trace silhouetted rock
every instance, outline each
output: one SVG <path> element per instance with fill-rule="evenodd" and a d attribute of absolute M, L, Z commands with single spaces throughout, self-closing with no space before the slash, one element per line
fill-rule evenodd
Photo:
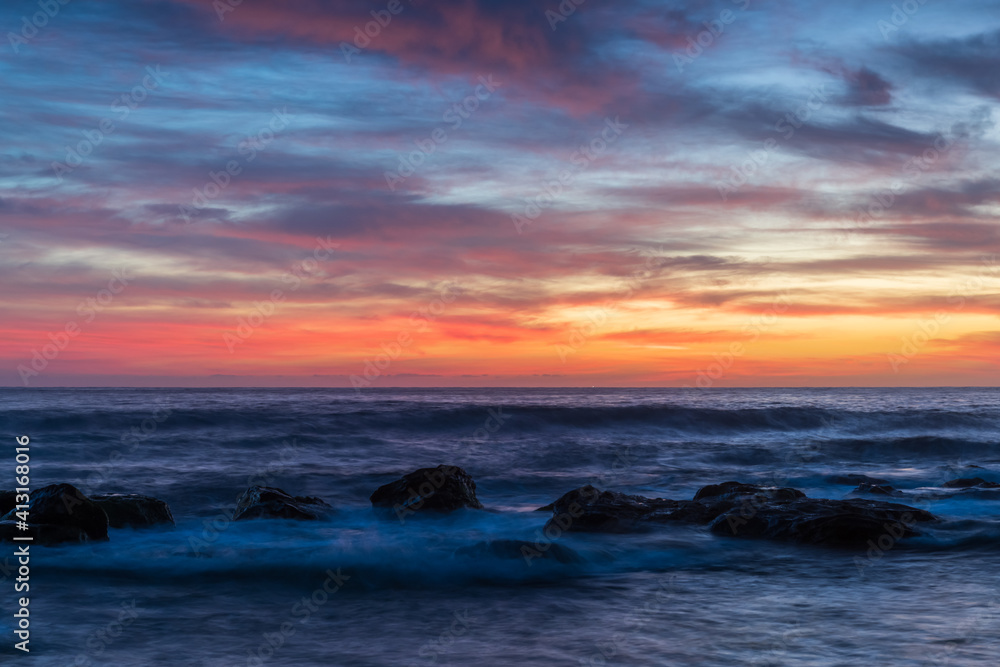
<path fill-rule="evenodd" d="M 523 559 L 529 564 L 536 558 L 549 559 L 566 564 L 581 562 L 585 560 L 574 550 L 556 543 L 535 544 L 530 542 L 513 540 L 493 540 L 481 542 L 471 546 L 461 547 L 456 550 L 455 554 L 460 556 L 479 557 L 490 556 L 503 559 Z"/>
<path fill-rule="evenodd" d="M 805 497 L 804 493 L 796 489 L 785 487 L 773 487 L 735 482 L 727 482 L 720 484 L 705 486 L 696 493 L 694 500 L 700 500 L 711 499 L 716 501 L 721 500 L 731 500 L 740 499 L 747 496 L 763 496 L 778 501 L 787 501 Z"/>
<path fill-rule="evenodd" d="M 897 496 L 902 496 L 903 494 L 892 486 L 875 484 L 864 482 L 851 492 L 854 494 L 867 494 L 874 495 Z"/>
<path fill-rule="evenodd" d="M 677 522 L 700 525 L 710 524 L 713 532 L 720 535 L 787 540 L 816 544 L 865 544 L 868 539 L 877 538 L 887 530 L 898 533 L 893 540 L 915 534 L 912 524 L 936 519 L 930 513 L 911 507 L 879 501 L 858 499 L 844 500 L 809 499 L 797 489 L 767 487 L 736 482 L 729 482 L 702 488 L 690 502 L 658 498 L 654 499 L 610 491 L 601 491 L 590 485 L 569 492 L 550 505 L 554 515 L 546 524 L 545 536 L 555 540 L 561 533 L 574 531 L 619 532 L 640 530 L 659 523 Z"/>
<path fill-rule="evenodd" d="M 17 544 L 26 544 L 50 546 L 66 543 L 77 543 L 90 541 L 86 531 L 77 526 L 49 524 L 30 524 L 26 531 L 19 528 L 17 520 L 0 520 L 0 542 L 13 542 Z M 13 537 L 29 537 L 33 538 L 31 542 L 16 542 Z"/>
<path fill-rule="evenodd" d="M 834 484 L 848 485 L 857 486 L 863 483 L 879 485 L 889 485 L 890 481 L 885 479 L 873 477 L 861 474 L 849 474 L 845 475 L 837 475 L 828 477 L 827 481 Z"/>
<path fill-rule="evenodd" d="M 973 478 L 967 478 L 951 480 L 941 485 L 945 488 L 970 488 L 974 487 L 979 488 L 1000 488 L 1000 484 L 992 482 L 990 482 L 978 477 Z"/>
<path fill-rule="evenodd" d="M 92 540 L 99 541 L 108 539 L 108 517 L 102 508 L 71 484 L 55 484 L 34 490 L 30 495 L 28 511 L 28 523 L 32 526 L 30 531 L 19 532 L 36 536 L 41 543 L 51 543 Z M 12 509 L 0 519 L 3 522 L 17 522 L 21 520 L 16 514 L 18 510 Z M 5 527 L 1 534 L 6 537 L 10 529 Z"/>
<path fill-rule="evenodd" d="M 16 503 L 15 499 L 17 495 L 15 491 L 0 490 L 0 517 L 15 508 Z"/>
<path fill-rule="evenodd" d="M 233 519 L 235 521 L 262 518 L 277 518 L 301 520 L 314 520 L 325 517 L 333 509 L 326 503 L 317 497 L 304 497 L 292 496 L 280 489 L 260 486 L 251 486 L 239 499 Z"/>
<path fill-rule="evenodd" d="M 461 508 L 484 509 L 476 495 L 476 484 L 469 474 L 459 467 L 440 465 L 435 468 L 423 468 L 410 473 L 395 481 L 380 487 L 371 495 L 370 500 L 375 507 L 394 510 L 400 518 L 415 512 L 450 512 Z"/>
<path fill-rule="evenodd" d="M 661 499 L 654 499 L 612 491 L 602 491 L 590 485 L 586 485 L 565 494 L 549 506 L 556 515 L 547 523 L 547 529 L 553 526 L 562 531 L 591 532 L 622 532 L 636 529 L 638 523 L 653 521 L 655 515 L 662 519 L 662 514 L 677 510 L 683 504 L 677 501 Z"/>
<path fill-rule="evenodd" d="M 728 536 L 773 539 L 836 546 L 863 546 L 870 540 L 878 540 L 881 535 L 889 535 L 894 540 L 918 534 L 913 528 L 913 524 L 935 520 L 934 516 L 926 511 L 898 504 L 862 499 L 834 500 L 802 498 L 793 502 L 766 504 L 748 511 L 734 509 L 718 517 L 710 526 L 713 533 Z"/>
<path fill-rule="evenodd" d="M 90 498 L 106 512 L 110 528 L 122 528 L 126 527 L 139 528 L 162 524 L 174 525 L 174 520 L 168 505 L 163 501 L 150 497 L 138 494 L 94 494 Z"/>
<path fill-rule="evenodd" d="M 548 506 L 555 514 L 546 525 L 547 531 L 590 532 L 623 532 L 641 529 L 649 524 L 675 522 L 707 524 L 723 513 L 739 506 L 771 502 L 787 502 L 805 496 L 797 489 L 770 487 L 732 482 L 704 487 L 697 492 L 694 500 L 674 500 L 639 496 L 610 491 L 601 491 L 589 485 L 569 492 Z"/>

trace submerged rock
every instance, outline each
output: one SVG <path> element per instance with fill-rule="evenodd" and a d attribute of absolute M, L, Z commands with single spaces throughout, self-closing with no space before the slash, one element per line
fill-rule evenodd
<path fill-rule="evenodd" d="M 493 540 L 478 543 L 474 545 L 459 548 L 455 551 L 455 555 L 473 557 L 478 558 L 488 556 L 504 559 L 524 559 L 528 565 L 536 558 L 549 559 L 565 564 L 584 562 L 583 558 L 574 550 L 559 544 L 549 542 L 540 545 L 525 541 L 511 540 Z"/>
<path fill-rule="evenodd" d="M 865 494 L 891 496 L 901 496 L 904 494 L 891 486 L 887 485 L 874 484 L 866 482 L 861 484 L 850 493 L 855 494 Z"/>
<path fill-rule="evenodd" d="M 965 478 L 952 480 L 943 484 L 942 487 L 947 488 L 1000 488 L 1000 483 L 990 482 L 978 477 L 973 478 Z"/>
<path fill-rule="evenodd" d="M 14 530 L 23 535 L 31 535 L 44 545 L 64 542 L 97 541 L 108 540 L 108 517 L 102 508 L 73 485 L 67 484 L 55 484 L 31 491 L 28 511 L 29 531 Z M 20 522 L 16 509 L 12 509 L 1 518 L 0 538 L 7 539 L 13 536 L 7 524 Z"/>
<path fill-rule="evenodd" d="M 95 494 L 90 498 L 106 512 L 110 528 L 122 528 L 126 527 L 139 528 L 162 524 L 168 524 L 173 525 L 175 523 L 168 505 L 163 501 L 150 497 L 138 494 Z"/>
<path fill-rule="evenodd" d="M 834 500 L 805 498 L 786 503 L 766 504 L 747 511 L 733 510 L 718 517 L 711 525 L 712 532 L 720 535 L 793 541 L 804 543 L 838 546 L 865 545 L 870 540 L 877 540 L 883 535 L 889 535 L 894 540 L 919 534 L 913 527 L 916 523 L 934 521 L 935 517 L 926 511 L 899 504 L 864 499 Z"/>
<path fill-rule="evenodd" d="M 419 511 L 445 513 L 463 508 L 484 509 L 476 495 L 476 484 L 469 474 L 459 467 L 440 465 L 435 468 L 423 468 L 410 473 L 395 481 L 380 487 L 371 495 L 370 500 L 375 507 L 394 510 L 399 517 Z"/>
<path fill-rule="evenodd" d="M 891 481 L 881 478 L 871 477 L 866 475 L 853 473 L 844 475 L 837 475 L 826 478 L 831 483 L 836 484 L 856 486 L 865 483 L 880 485 L 889 485 Z"/>
<path fill-rule="evenodd" d="M 300 520 L 315 520 L 325 517 L 333 508 L 320 498 L 292 496 L 280 489 L 260 486 L 251 486 L 239 499 L 233 519 L 235 521 L 262 518 L 280 518 Z"/>

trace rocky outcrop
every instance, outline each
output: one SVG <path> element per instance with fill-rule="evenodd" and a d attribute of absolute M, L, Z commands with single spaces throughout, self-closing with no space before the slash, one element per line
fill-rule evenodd
<path fill-rule="evenodd" d="M 524 559 L 527 564 L 538 558 L 569 564 L 583 562 L 583 558 L 574 550 L 559 544 L 554 543 L 534 544 L 530 542 L 514 540 L 493 540 L 478 543 L 474 545 L 458 548 L 454 553 L 459 556 L 465 556 L 477 558 L 487 556 L 503 559 Z"/>
<path fill-rule="evenodd" d="M 636 530 L 640 523 L 662 520 L 667 515 L 681 507 L 682 503 L 678 501 L 632 495 L 611 491 L 602 491 L 590 485 L 568 492 L 549 506 L 554 514 L 547 527 L 556 526 L 560 531 L 577 532 L 624 532 Z"/>
<path fill-rule="evenodd" d="M 404 476 L 400 479 L 380 487 L 371 495 L 370 500 L 375 508 L 392 509 L 399 518 L 417 512 L 447 513 L 463 508 L 484 509 L 476 495 L 476 483 L 464 469 L 452 466 L 439 465 L 435 468 L 422 468 Z"/>
<path fill-rule="evenodd" d="M 935 520 L 934 516 L 925 511 L 903 505 L 867 499 L 832 500 L 807 498 L 800 490 L 727 482 L 702 488 L 691 501 L 650 498 L 610 491 L 601 491 L 589 485 L 567 493 L 551 505 L 554 515 L 546 525 L 546 535 L 577 531 L 618 532 L 641 530 L 657 523 L 677 522 L 700 525 L 710 525 L 712 532 L 721 535 L 795 541 L 804 543 L 834 545 L 863 544 L 888 532 L 895 539 L 916 534 L 915 524 Z"/>
<path fill-rule="evenodd" d="M 320 498 L 292 496 L 280 489 L 260 486 L 254 486 L 247 489 L 238 501 L 233 521 L 263 518 L 276 518 L 302 520 L 315 520 L 326 517 L 333 509 Z"/>
<path fill-rule="evenodd" d="M 674 500 L 639 496 L 610 491 L 601 491 L 590 485 L 569 492 L 550 505 L 555 514 L 546 527 L 572 532 L 626 532 L 641 529 L 655 523 L 677 522 L 707 524 L 726 511 L 759 498 L 764 502 L 783 502 L 805 496 L 796 489 L 771 487 L 733 482 L 727 482 L 722 484 L 707 486 L 698 491 L 694 500 Z"/>
<path fill-rule="evenodd" d="M 741 500 L 746 497 L 762 495 L 777 501 L 793 500 L 806 497 L 804 493 L 796 489 L 785 487 L 772 487 L 736 482 L 727 482 L 720 484 L 707 486 L 700 489 L 694 497 L 695 501 L 710 499 L 714 501 Z"/>
<path fill-rule="evenodd" d="M 834 546 L 861 546 L 884 535 L 890 535 L 894 540 L 919 534 L 913 527 L 916 523 L 934 521 L 935 517 L 926 511 L 898 504 L 862 499 L 836 500 L 802 498 L 791 502 L 770 503 L 744 510 L 732 510 L 719 516 L 710 526 L 713 533 L 726 536 L 773 539 Z"/>
<path fill-rule="evenodd" d="M 140 528 L 163 524 L 174 525 L 174 520 L 168 505 L 163 501 L 150 497 L 138 494 L 94 494 L 90 498 L 106 512 L 110 528 Z"/>
<path fill-rule="evenodd" d="M 31 535 L 42 544 L 53 544 L 65 542 L 100 541 L 108 539 L 108 517 L 101 507 L 71 484 L 55 484 L 31 491 L 28 510 L 29 530 L 21 531 L 15 527 L 21 519 L 14 508 L 0 519 L 0 539 L 11 539 L 13 530 L 22 535 Z"/>

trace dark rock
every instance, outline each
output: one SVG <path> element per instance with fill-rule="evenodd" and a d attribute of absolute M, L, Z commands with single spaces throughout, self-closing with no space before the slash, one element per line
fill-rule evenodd
<path fill-rule="evenodd" d="M 66 543 L 77 543 L 90 541 L 86 531 L 77 526 L 46 524 L 30 524 L 27 530 L 21 530 L 18 526 L 18 520 L 0 520 L 0 542 L 11 542 L 25 544 L 39 544 L 45 546 L 51 546 Z M 33 537 L 32 542 L 16 542 L 13 537 Z"/>
<path fill-rule="evenodd" d="M 875 484 L 864 482 L 851 492 L 854 494 L 866 494 L 875 495 L 898 496 L 902 496 L 903 494 L 892 486 Z"/>
<path fill-rule="evenodd" d="M 834 484 L 848 485 L 857 486 L 863 483 L 868 483 L 878 485 L 889 485 L 890 481 L 885 479 L 872 477 L 861 474 L 847 474 L 828 477 L 827 481 Z"/>
<path fill-rule="evenodd" d="M 967 478 L 951 480 L 941 485 L 945 488 L 970 488 L 974 487 L 979 488 L 1000 488 L 1000 484 L 992 482 L 990 482 L 978 477 L 973 478 Z"/>
<path fill-rule="evenodd" d="M 375 507 L 395 510 L 397 516 L 418 511 L 449 512 L 463 508 L 484 509 L 476 495 L 476 484 L 469 474 L 459 467 L 440 465 L 435 468 L 423 468 L 406 475 L 400 479 L 380 487 L 371 495 L 370 500 Z"/>
<path fill-rule="evenodd" d="M 239 499 L 233 519 L 235 521 L 260 518 L 278 518 L 302 520 L 316 520 L 329 514 L 331 507 L 321 499 L 314 497 L 304 497 L 292 496 L 280 489 L 268 487 L 252 486 Z"/>
<path fill-rule="evenodd" d="M 174 520 L 168 505 L 163 501 L 150 497 L 138 494 L 96 494 L 91 496 L 92 500 L 102 508 L 108 516 L 110 528 L 122 528 L 127 527 L 138 528 L 162 524 L 174 525 Z"/>
<path fill-rule="evenodd" d="M 562 531 L 593 532 L 622 532 L 636 529 L 636 523 L 647 521 L 655 514 L 677 510 L 682 503 L 672 500 L 654 499 L 612 491 L 602 491 L 590 485 L 566 493 L 550 505 L 555 515 L 546 526 L 555 526 Z"/>
<path fill-rule="evenodd" d="M 15 499 L 17 495 L 15 491 L 0 490 L 0 517 L 15 508 L 16 503 Z"/>
<path fill-rule="evenodd" d="M 559 544 L 550 542 L 539 546 L 530 542 L 513 540 L 494 540 L 486 542 L 481 542 L 471 546 L 461 547 L 455 551 L 456 555 L 480 558 L 486 556 L 490 556 L 503 559 L 524 559 L 529 565 L 535 558 L 551 559 L 564 564 L 583 562 L 583 558 L 574 550 Z"/>
<path fill-rule="evenodd" d="M 51 539 L 59 542 L 71 540 L 67 536 L 84 534 L 88 540 L 108 540 L 108 517 L 101 507 L 75 487 L 69 484 L 55 484 L 31 491 L 28 512 L 28 523 L 33 525 L 43 543 L 49 542 L 46 532 L 51 533 Z M 14 508 L 3 516 L 0 521 L 20 521 Z"/>
<path fill-rule="evenodd" d="M 728 482 L 720 484 L 707 486 L 700 489 L 693 498 L 697 501 L 706 499 L 721 500 L 734 500 L 749 496 L 765 496 L 776 501 L 788 501 L 806 497 L 804 493 L 796 489 L 784 487 L 772 487 L 736 482 Z"/>
<path fill-rule="evenodd" d="M 641 530 L 655 524 L 674 522 L 711 526 L 712 531 L 720 535 L 788 540 L 814 544 L 864 544 L 888 532 L 895 539 L 916 534 L 913 524 L 936 519 L 924 510 L 881 501 L 857 499 L 843 500 L 808 499 L 797 489 L 765 487 L 734 482 L 703 487 L 690 502 L 657 498 L 653 499 L 610 491 L 601 491 L 589 485 L 570 492 L 551 504 L 554 515 L 546 525 L 546 536 L 553 539 L 563 532 L 579 531 L 614 532 Z"/>
<path fill-rule="evenodd" d="M 934 516 L 925 511 L 903 505 L 871 500 L 854 499 L 844 500 L 828 500 L 803 498 L 789 503 L 766 504 L 755 508 L 730 511 L 718 517 L 711 525 L 711 531 L 719 535 L 780 540 L 835 546 L 864 546 L 871 540 L 878 541 L 881 536 L 888 535 L 895 541 L 903 537 L 919 534 L 913 527 L 916 523 L 936 520 Z"/>

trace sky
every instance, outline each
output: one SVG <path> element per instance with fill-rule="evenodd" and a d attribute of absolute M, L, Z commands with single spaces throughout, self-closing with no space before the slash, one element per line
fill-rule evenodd
<path fill-rule="evenodd" d="M 0 386 L 310 386 L 370 388 L 402 386 L 615 386 L 662 387 L 995 385 L 1000 369 L 1000 127 L 1000 2 L 913 0 L 902 2 L 567 0 L 389 0 L 383 2 L 223 0 L 4 2 L 0 19 Z"/>

